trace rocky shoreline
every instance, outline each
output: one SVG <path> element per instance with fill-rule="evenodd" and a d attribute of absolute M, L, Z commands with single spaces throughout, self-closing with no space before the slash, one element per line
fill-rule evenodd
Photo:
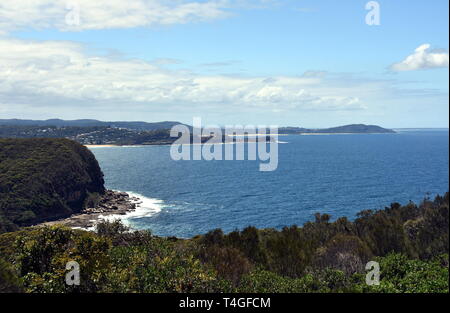
<path fill-rule="evenodd" d="M 92 229 L 98 221 L 105 217 L 113 215 L 124 215 L 135 210 L 137 205 L 141 203 L 140 199 L 136 197 L 131 197 L 128 193 L 109 190 L 107 190 L 100 198 L 95 207 L 87 208 L 80 212 L 69 217 L 63 219 L 41 223 L 35 226 L 41 226 L 62 225 L 74 228 Z"/>

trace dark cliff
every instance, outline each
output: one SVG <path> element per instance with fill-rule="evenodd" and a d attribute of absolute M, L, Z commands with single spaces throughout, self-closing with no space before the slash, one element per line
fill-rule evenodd
<path fill-rule="evenodd" d="M 16 229 L 20 226 L 25 226 L 44 221 L 65 217 L 80 211 L 91 194 L 105 193 L 103 174 L 93 154 L 85 147 L 73 141 L 65 139 L 0 139 L 0 233 Z"/>

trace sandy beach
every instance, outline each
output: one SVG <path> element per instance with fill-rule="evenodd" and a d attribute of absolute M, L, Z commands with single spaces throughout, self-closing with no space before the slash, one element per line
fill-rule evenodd
<path fill-rule="evenodd" d="M 104 145 L 84 145 L 85 147 L 90 148 L 96 148 L 111 147 L 116 147 L 120 145 L 106 144 Z"/>

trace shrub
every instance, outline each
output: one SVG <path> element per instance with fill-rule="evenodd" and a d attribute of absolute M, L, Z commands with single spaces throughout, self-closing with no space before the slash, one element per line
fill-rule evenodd
<path fill-rule="evenodd" d="M 13 293 L 20 292 L 23 290 L 21 281 L 20 280 L 15 270 L 11 264 L 0 258 L 0 293 L 15 292 Z"/>

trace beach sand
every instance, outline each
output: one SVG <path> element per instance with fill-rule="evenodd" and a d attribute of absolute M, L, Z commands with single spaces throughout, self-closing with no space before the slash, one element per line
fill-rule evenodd
<path fill-rule="evenodd" d="M 90 148 L 96 148 L 111 147 L 116 147 L 119 145 L 108 144 L 104 144 L 106 145 L 84 145 L 85 147 Z"/>

